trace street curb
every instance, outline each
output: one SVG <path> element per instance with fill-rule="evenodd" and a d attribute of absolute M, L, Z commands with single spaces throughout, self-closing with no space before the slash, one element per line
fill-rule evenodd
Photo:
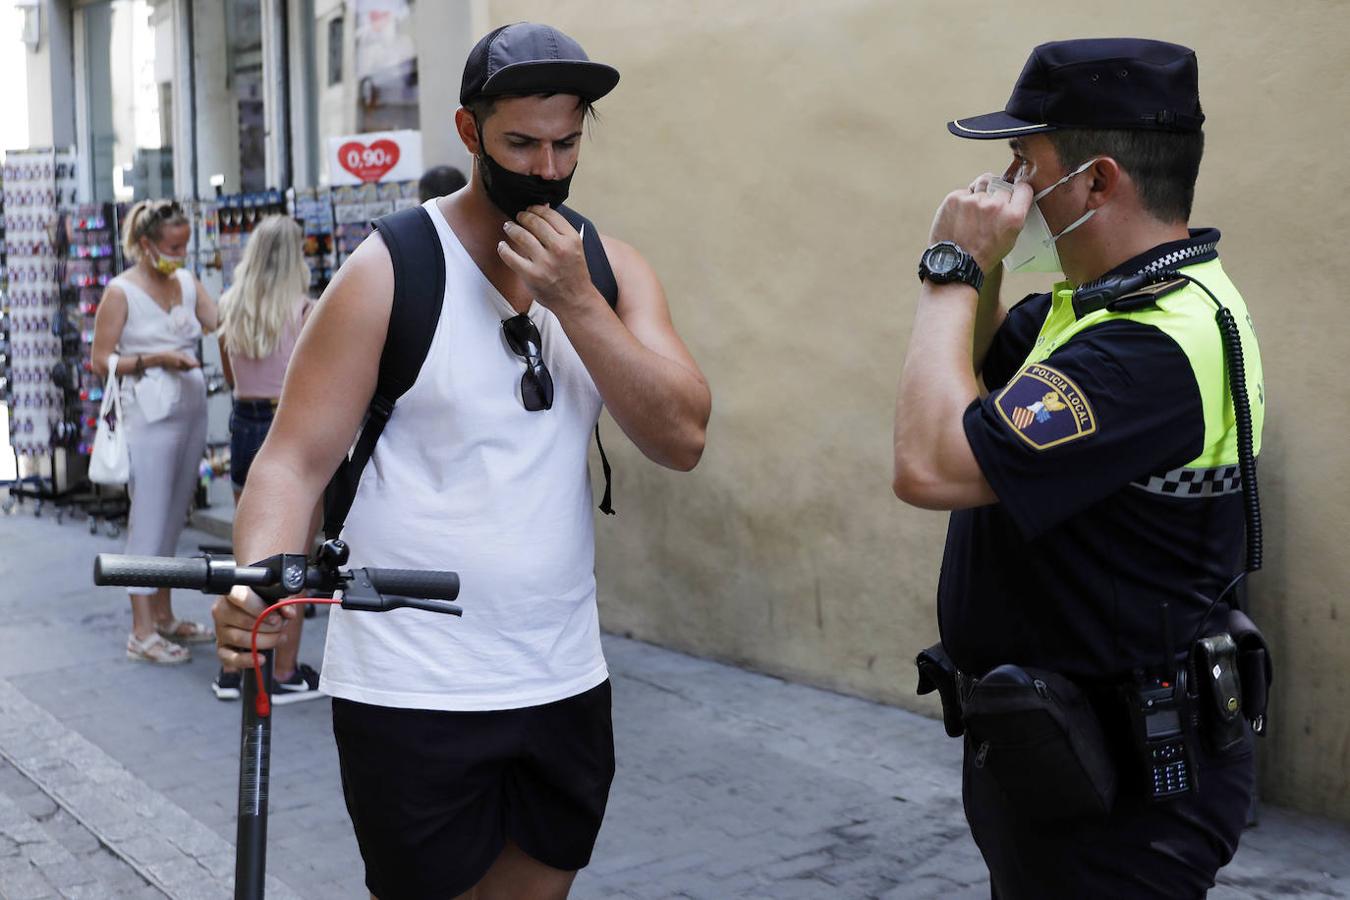
<path fill-rule="evenodd" d="M 6 795 L 0 792 L 0 836 L 23 848 L 23 854 L 14 859 L 22 868 L 0 868 L 0 897 L 39 895 L 49 887 L 66 894 L 89 894 L 92 889 L 106 887 L 81 859 L 48 832 L 37 819 Z"/>
<path fill-rule="evenodd" d="M 118 857 L 158 889 L 176 900 L 233 896 L 234 846 L 134 775 L 104 751 L 27 699 L 11 682 L 0 677 L 0 755 L 39 788 Z M 266 894 L 272 900 L 300 900 L 299 895 L 279 879 L 267 877 Z"/>

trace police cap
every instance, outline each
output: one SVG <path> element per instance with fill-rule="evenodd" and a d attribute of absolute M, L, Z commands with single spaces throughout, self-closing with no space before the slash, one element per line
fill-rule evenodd
<path fill-rule="evenodd" d="M 1003 111 L 948 122 L 948 128 L 955 136 L 973 139 L 1003 139 L 1060 129 L 1121 129 L 1199 132 L 1204 119 L 1198 96 L 1198 65 L 1193 49 L 1156 40 L 1128 38 L 1061 40 L 1037 46 L 1032 52 Z"/>

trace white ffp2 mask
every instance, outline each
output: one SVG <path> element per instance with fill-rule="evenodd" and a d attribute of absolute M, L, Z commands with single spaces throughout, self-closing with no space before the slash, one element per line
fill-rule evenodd
<path fill-rule="evenodd" d="M 1091 166 L 1098 158 L 1094 158 L 1086 162 L 1053 184 L 1035 194 L 1024 225 L 1012 249 L 1002 261 L 1009 272 L 1030 272 L 1059 273 L 1063 271 L 1056 246 L 1058 240 L 1080 226 L 1094 215 L 1096 210 L 1089 210 L 1056 235 L 1052 233 L 1038 205 L 1038 201 L 1059 186 Z M 1000 178 L 990 180 L 987 190 L 991 192 L 1002 191 L 1012 192 L 1014 184 Z"/>

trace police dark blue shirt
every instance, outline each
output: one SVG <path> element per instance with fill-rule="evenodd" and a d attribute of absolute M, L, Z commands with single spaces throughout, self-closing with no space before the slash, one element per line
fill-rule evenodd
<path fill-rule="evenodd" d="M 1113 679 L 1162 661 L 1164 644 L 1160 608 L 1167 601 L 1178 651 L 1242 565 L 1244 524 L 1241 494 L 1236 483 L 1199 491 L 1169 482 L 1169 476 L 1204 450 L 1204 423 L 1199 386 L 1187 356 L 1172 338 L 1152 325 L 1112 320 L 1079 332 L 1043 361 L 1046 370 L 1033 377 L 1023 366 L 1047 316 L 1051 295 L 1039 293 L 1015 305 L 996 334 L 981 371 L 990 396 L 972 403 L 964 415 L 964 429 L 976 459 L 999 502 L 951 514 L 937 598 L 941 636 L 950 657 L 966 672 L 978 675 L 1003 662 L 1039 667 L 1086 679 Z M 1199 262 L 1216 257 L 1217 230 L 1205 229 L 1131 259 L 1107 274 L 1131 274 L 1158 260 Z M 1045 380 L 1060 377 L 1073 387 L 1053 395 L 1086 405 L 1093 426 L 1049 434 L 1052 412 L 1040 402 Z M 1007 393 L 1020 398 L 1015 406 L 998 404 L 999 391 L 1015 378 Z"/>

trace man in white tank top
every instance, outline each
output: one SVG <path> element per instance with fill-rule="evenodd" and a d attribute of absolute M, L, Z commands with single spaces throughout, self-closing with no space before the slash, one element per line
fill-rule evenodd
<path fill-rule="evenodd" d="M 457 570 L 462 577 L 462 621 L 404 609 L 379 616 L 334 610 L 322 688 L 334 696 L 334 723 L 347 802 L 366 867 L 366 885 L 379 900 L 448 896 L 565 898 L 577 870 L 587 864 L 603 815 L 614 767 L 608 676 L 599 642 L 587 447 L 602 404 L 645 456 L 671 469 L 690 470 L 701 456 L 711 405 L 709 386 L 675 330 L 659 280 L 636 249 L 601 234 L 619 290 L 613 309 L 591 283 L 580 236 L 555 209 L 566 197 L 590 106 L 618 83 L 617 70 L 589 60 L 575 40 L 547 26 L 519 22 L 484 36 L 467 60 L 455 127 L 475 162 L 469 186 L 424 205 L 440 235 L 447 276 L 441 316 L 417 381 L 399 401 L 364 472 L 343 534 L 355 565 Z M 238 558 L 255 559 L 305 548 L 310 513 L 356 433 L 374 391 L 395 288 L 391 257 L 378 234 L 367 240 L 337 273 L 299 340 L 268 442 L 256 458 L 236 516 L 234 542 Z M 264 604 L 239 588 L 214 608 L 222 662 L 248 666 L 248 629 Z M 279 623 L 267 623 L 258 645 L 274 646 Z"/>

